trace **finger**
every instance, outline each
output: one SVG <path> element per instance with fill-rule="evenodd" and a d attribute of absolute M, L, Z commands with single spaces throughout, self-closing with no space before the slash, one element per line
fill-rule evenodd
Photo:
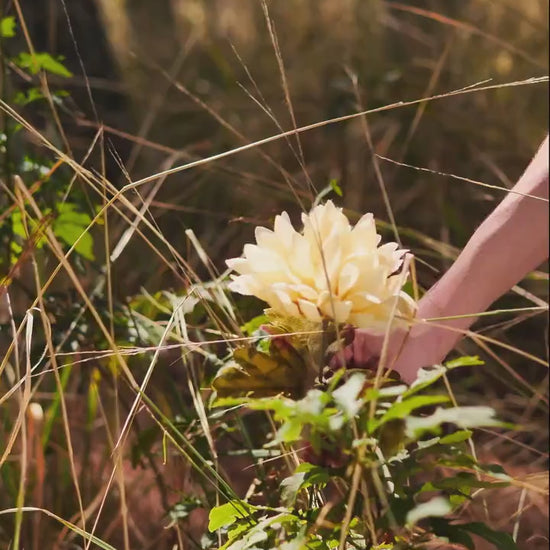
<path fill-rule="evenodd" d="M 333 356 L 329 359 L 329 365 L 333 368 L 341 368 L 349 365 L 353 360 L 354 353 L 353 350 L 352 345 L 346 347 L 335 352 Z"/>

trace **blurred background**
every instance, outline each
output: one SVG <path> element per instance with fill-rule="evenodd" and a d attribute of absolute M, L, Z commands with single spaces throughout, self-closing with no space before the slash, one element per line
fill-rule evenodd
<path fill-rule="evenodd" d="M 209 156 L 280 132 L 292 128 L 277 60 L 259 0 L 159 0 L 58 2 L 21 2 L 35 49 L 63 56 L 73 76 L 56 82 L 71 93 L 61 116 L 76 157 L 85 155 L 100 120 L 105 126 L 105 139 L 114 152 L 106 153 L 107 175 L 120 185 L 192 159 Z M 297 126 L 301 126 L 357 111 L 448 92 L 483 81 L 498 84 L 546 74 L 548 49 L 547 28 L 548 3 L 544 1 L 468 0 L 397 2 L 346 0 L 289 0 L 268 5 L 280 49 Z M 471 94 L 383 112 L 368 117 L 374 149 L 381 155 L 410 164 L 507 187 L 514 183 L 545 134 L 548 104 L 545 84 Z M 268 218 L 284 208 L 297 209 L 295 196 L 280 173 L 286 171 L 295 190 L 308 200 L 309 188 L 300 166 L 284 139 L 275 143 L 168 178 L 156 195 L 154 214 L 164 232 L 180 250 L 185 243 L 183 228 L 192 227 L 213 257 L 238 252 L 249 225 Z M 398 224 L 412 228 L 460 247 L 502 195 L 469 184 L 380 163 Z M 358 211 L 371 210 L 387 220 L 360 119 L 316 129 L 301 136 L 307 172 L 318 191 L 336 178 L 344 193 L 343 204 Z M 125 278 L 125 284 L 137 286 L 162 276 L 151 263 Z M 37 128 L 47 132 L 50 121 L 44 105 L 44 120 L 35 112 Z M 94 106 L 90 100 L 82 68 L 87 74 Z M 125 252 L 141 257 L 138 246 Z M 124 164 L 127 175 L 122 176 L 118 160 Z M 270 163 L 261 153 L 269 155 L 276 163 Z"/>
<path fill-rule="evenodd" d="M 36 50 L 60 58 L 70 74 L 48 74 L 50 89 L 68 92 L 59 95 L 58 108 L 63 137 L 45 101 L 20 106 L 16 109 L 49 140 L 89 168 L 103 174 L 118 187 L 173 167 L 221 153 L 290 129 L 357 112 L 446 93 L 483 82 L 486 87 L 548 74 L 548 2 L 544 0 L 406 0 L 402 2 L 375 0 L 286 0 L 264 4 L 257 0 L 40 0 L 5 1 L 4 12 L 17 16 L 18 32 L 1 46 L 5 60 L 27 50 L 29 39 Z M 162 233 L 202 278 L 210 276 L 184 232 L 191 228 L 216 267 L 223 271 L 225 258 L 238 256 L 258 224 L 270 226 L 275 215 L 285 208 L 293 218 L 332 182 L 343 194 L 328 194 L 353 217 L 372 210 L 386 238 L 394 238 L 376 171 L 378 166 L 403 243 L 422 260 L 417 270 L 421 287 L 428 288 L 444 271 L 477 226 L 503 196 L 503 192 L 435 173 L 451 174 L 505 188 L 512 187 L 547 132 L 548 90 L 546 82 L 481 91 L 381 110 L 368 116 L 318 127 L 295 138 L 282 139 L 144 184 L 126 196 L 139 207 L 142 196 L 150 198 L 150 215 Z M 489 456 L 526 475 L 547 468 L 547 368 L 509 350 L 498 350 L 498 360 L 465 341 L 460 352 L 482 355 L 488 366 L 457 375 L 456 392 L 462 404 L 490 402 L 506 420 L 521 421 L 525 428 L 515 443 L 491 436 L 484 450 Z M 112 301 L 124 305 L 138 292 L 183 291 L 186 278 L 151 253 L 150 244 L 135 237 L 112 266 Z M 543 315 L 492 316 L 476 327 L 486 334 L 547 361 L 547 318 Z M 130 504 L 143 537 L 133 547 L 149 547 L 161 537 L 168 512 L 153 480 L 147 487 L 140 485 L 137 470 L 127 478 L 141 497 Z M 525 292 L 508 294 L 496 306 L 504 308 L 526 307 L 547 302 L 547 267 L 543 266 L 520 285 Z M 58 327 L 70 325 L 70 312 L 81 303 L 66 278 L 58 277 L 52 290 Z M 94 237 L 94 261 L 82 261 L 80 276 L 85 289 L 93 289 L 106 258 L 100 231 Z M 13 157 L 53 158 L 29 132 L 20 132 L 12 144 Z M 160 394 L 179 377 L 172 357 L 162 358 L 151 392 Z M 12 95 L 35 85 L 36 77 L 26 78 L 7 63 L 4 92 Z M 71 191 L 91 214 L 101 201 L 77 178 Z M 86 395 L 91 385 L 90 374 L 82 374 L 69 381 L 66 394 Z M 27 309 L 31 298 L 15 286 L 12 299 L 19 317 Z M 118 241 L 128 222 L 114 215 L 109 224 L 110 239 Z M 51 487 L 52 509 L 69 518 L 72 496 L 62 503 Z M 546 503 L 533 504 L 533 523 L 544 517 Z M 66 185 L 72 174 L 63 168 L 56 172 L 57 185 Z M 79 433 L 78 397 L 73 398 L 75 441 Z M 87 440 L 81 449 L 102 448 L 102 439 Z M 101 534 L 116 540 L 117 529 L 106 524 Z M 383 160 L 374 154 L 433 172 L 422 171 Z M 80 345 L 94 349 L 99 343 L 82 336 Z M 87 479 L 88 495 L 102 480 Z M 173 402 L 167 396 L 165 410 L 175 414 Z M 525 526 L 524 540 L 538 528 Z M 101 128 L 100 146 L 90 147 Z M 165 246 L 155 236 L 148 235 L 155 246 Z M 513 511 L 499 514 L 505 524 Z M 27 40 L 19 19 L 22 14 L 26 25 Z"/>

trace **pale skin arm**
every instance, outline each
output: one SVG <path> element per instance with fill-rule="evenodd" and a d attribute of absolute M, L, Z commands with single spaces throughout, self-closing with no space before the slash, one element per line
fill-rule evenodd
<path fill-rule="evenodd" d="M 483 312 L 497 299 L 548 258 L 548 225 L 549 221 L 548 204 L 549 188 L 548 171 L 548 136 L 513 189 L 477 229 L 457 259 L 446 273 L 420 300 L 416 322 L 403 342 L 403 335 L 395 335 L 391 338 L 386 365 L 396 370 L 407 383 L 413 381 L 420 367 L 440 363 L 476 319 L 475 314 Z M 364 361 L 380 353 L 381 339 L 358 333 L 353 346 L 353 355 L 356 362 Z M 467 316 L 459 319 L 434 321 L 446 317 Z"/>

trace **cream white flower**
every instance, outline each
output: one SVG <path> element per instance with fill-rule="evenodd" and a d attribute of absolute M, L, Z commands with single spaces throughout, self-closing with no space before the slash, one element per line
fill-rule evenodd
<path fill-rule="evenodd" d="M 302 214 L 303 232 L 294 230 L 286 211 L 276 217 L 273 231 L 263 227 L 256 227 L 256 244 L 245 244 L 242 258 L 228 259 L 226 264 L 240 275 L 233 275 L 229 288 L 241 294 L 255 296 L 264 301 L 280 315 L 305 318 L 311 321 L 332 320 L 379 332 L 384 331 L 394 311 L 396 325 L 413 317 L 417 305 L 400 287 L 406 279 L 400 271 L 406 250 L 399 249 L 397 243 L 388 243 L 378 247 L 381 237 L 377 234 L 373 214 L 365 214 L 353 228 L 340 208 L 330 201 L 316 207 L 308 214 Z"/>

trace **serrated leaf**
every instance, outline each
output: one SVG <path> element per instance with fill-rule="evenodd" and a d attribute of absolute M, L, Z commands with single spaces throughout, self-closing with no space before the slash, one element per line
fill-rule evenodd
<path fill-rule="evenodd" d="M 209 515 L 209 521 L 208 528 L 211 533 L 223 527 L 227 527 L 231 525 L 238 519 L 245 519 L 258 509 L 255 507 L 241 500 L 233 500 L 229 502 L 211 509 Z"/>
<path fill-rule="evenodd" d="M 269 354 L 259 351 L 252 346 L 244 346 L 233 350 L 233 360 L 220 369 L 212 382 L 212 386 L 220 397 L 235 397 L 251 394 L 256 397 L 269 396 L 280 394 L 291 396 L 300 396 L 303 392 L 303 386 L 305 379 L 306 367 L 300 354 L 290 346 L 271 346 Z"/>
<path fill-rule="evenodd" d="M 331 397 L 328 393 L 315 389 L 308 391 L 306 396 L 298 401 L 284 397 L 264 398 L 248 398 L 243 400 L 248 408 L 255 410 L 269 410 L 273 412 L 275 420 L 282 423 L 274 439 L 266 446 L 275 446 L 282 442 L 290 443 L 300 439 L 304 426 L 311 425 L 318 431 L 324 433 L 341 430 L 345 416 L 334 407 L 330 406 Z"/>

